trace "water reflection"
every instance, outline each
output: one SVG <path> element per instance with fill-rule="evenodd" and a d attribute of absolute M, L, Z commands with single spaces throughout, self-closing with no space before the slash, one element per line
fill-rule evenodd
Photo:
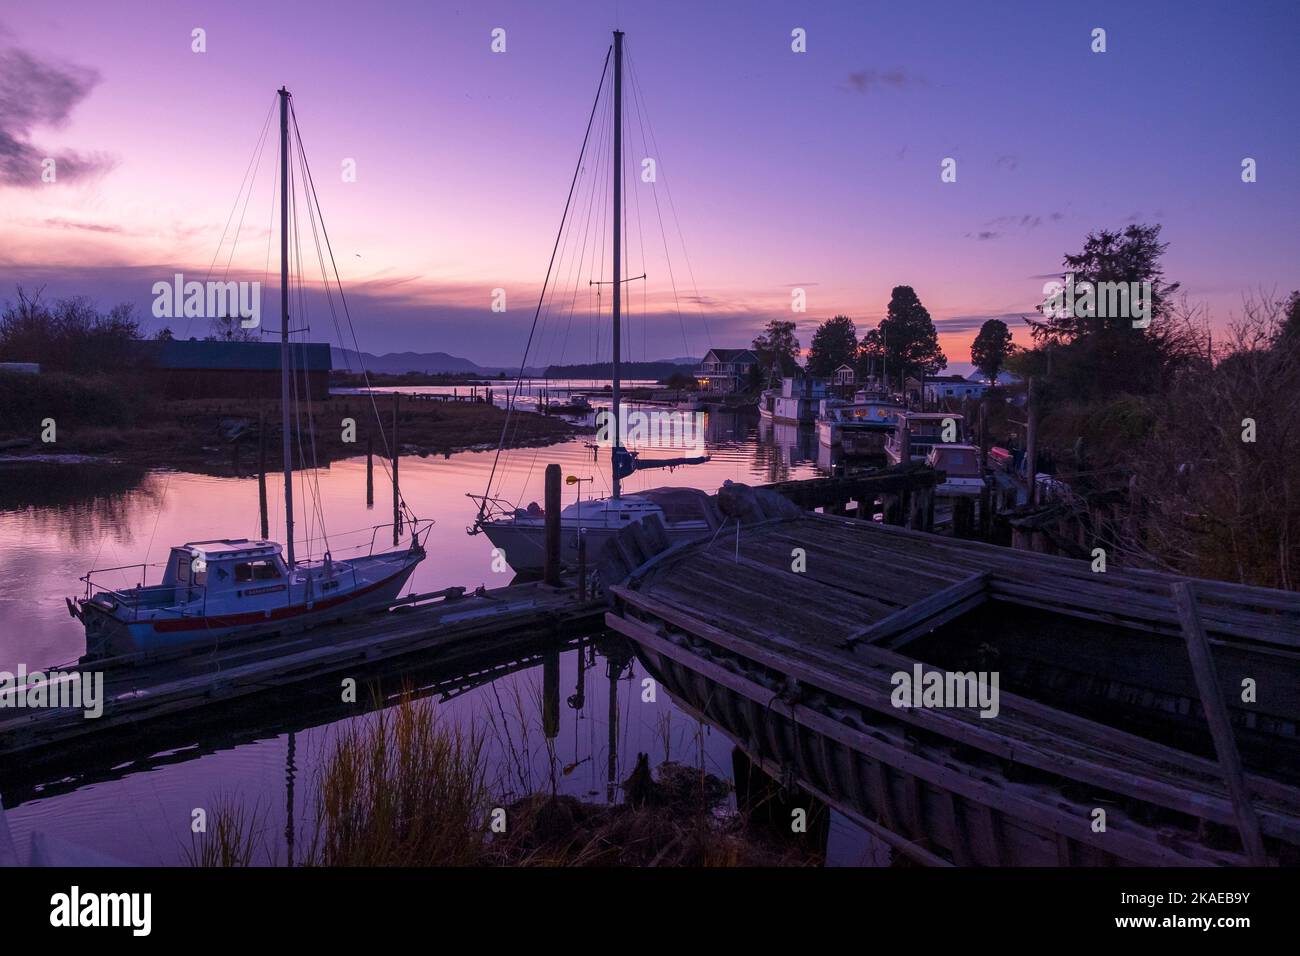
<path fill-rule="evenodd" d="M 436 697 L 445 716 L 486 730 L 497 791 L 504 802 L 549 787 L 585 800 L 617 801 L 638 753 L 697 765 L 723 778 L 731 777 L 731 741 L 676 708 L 662 689 L 650 700 L 643 691 L 644 670 L 619 636 L 594 635 L 560 646 L 510 645 L 509 652 L 391 663 L 358 674 L 374 689 L 359 705 L 342 704 L 337 683 L 275 693 L 274 699 L 204 711 L 198 718 L 170 723 L 162 733 L 126 732 L 84 750 L 45 755 L 42 762 L 0 768 L 0 791 L 21 853 L 37 831 L 134 863 L 183 863 L 193 809 L 212 806 L 223 794 L 277 813 L 268 841 L 283 864 L 303 845 L 304 808 L 314 806 L 313 778 L 336 733 L 412 685 L 419 696 Z M 80 592 L 78 578 L 90 569 L 162 561 L 169 547 L 183 541 L 260 535 L 256 479 L 102 469 L 87 474 L 58 473 L 23 483 L 0 482 L 0 669 L 37 668 L 76 659 L 85 647 L 80 625 L 68 616 L 63 598 Z M 465 535 L 476 509 L 465 493 L 483 491 L 494 458 L 491 451 L 402 460 L 402 493 L 419 515 L 437 520 L 411 588 L 420 593 L 453 585 L 497 587 L 511 576 L 495 571 L 490 541 Z M 707 411 L 705 439 L 710 461 L 700 466 L 636 474 L 624 484 L 629 492 L 666 484 L 713 490 L 729 479 L 753 484 L 816 475 L 813 430 L 762 423 L 753 412 Z M 296 475 L 304 502 L 313 487 L 317 506 L 305 510 L 303 551 L 328 547 L 338 557 L 370 547 L 372 525 L 384 521 L 391 504 L 379 488 L 373 508 L 365 504 L 365 461 L 341 460 L 314 476 Z M 585 495 L 607 494 L 607 449 L 592 449 L 582 437 L 558 445 L 514 451 L 497 474 L 503 491 L 516 500 L 541 500 L 544 464 L 558 462 L 567 474 L 594 475 L 595 484 L 578 486 Z M 279 475 L 267 476 L 271 537 L 283 540 Z"/>

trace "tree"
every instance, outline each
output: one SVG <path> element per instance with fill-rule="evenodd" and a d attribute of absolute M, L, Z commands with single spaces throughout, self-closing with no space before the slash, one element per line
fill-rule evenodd
<path fill-rule="evenodd" d="M 947 366 L 947 359 L 937 341 L 937 333 L 931 317 L 911 286 L 897 286 L 892 291 L 886 315 L 877 328 L 869 331 L 863 338 L 859 353 L 860 361 L 871 361 L 888 370 L 889 378 L 934 374 Z"/>
<path fill-rule="evenodd" d="M 859 347 L 856 329 L 851 319 L 842 315 L 838 315 L 822 323 L 815 330 L 808 353 L 807 370 L 812 375 L 820 377 L 830 377 L 839 366 L 845 364 L 854 365 Z"/>
<path fill-rule="evenodd" d="M 205 338 L 209 341 L 226 341 L 253 342 L 260 341 L 260 336 L 256 331 L 242 327 L 241 317 L 221 315 L 216 317 L 211 320 L 212 333 Z"/>
<path fill-rule="evenodd" d="M 971 347 L 971 360 L 982 375 L 992 383 L 996 385 L 998 375 L 1014 348 L 1011 332 L 1001 319 L 991 319 L 984 322 Z"/>
<path fill-rule="evenodd" d="M 779 368 L 781 376 L 793 376 L 798 368 L 796 359 L 801 353 L 801 346 L 795 334 L 795 322 L 773 319 L 768 322 L 763 333 L 753 339 L 751 347 L 759 359 L 759 366 L 764 369 Z"/>
<path fill-rule="evenodd" d="M 1085 282 L 1095 289 L 1104 283 L 1150 284 L 1150 299 L 1141 303 L 1149 307 L 1151 319 L 1163 315 L 1167 300 L 1179 287 L 1179 283 L 1165 283 L 1160 259 L 1169 244 L 1160 242 L 1161 226 L 1130 224 L 1121 233 L 1105 229 L 1087 235 L 1082 253 L 1065 255 L 1063 281 L 1072 278 L 1074 286 L 1080 289 Z M 1079 294 L 1073 309 L 1060 307 L 1063 303 L 1044 302 L 1037 310 L 1045 316 L 1042 321 L 1029 321 L 1034 339 L 1041 343 L 1070 343 L 1086 337 L 1112 332 L 1139 333 L 1145 329 L 1134 324 L 1134 315 L 1107 306 L 1100 294 L 1091 302 Z"/>
<path fill-rule="evenodd" d="M 1160 260 L 1168 245 L 1159 241 L 1161 226 L 1133 224 L 1118 232 L 1108 230 L 1087 234 L 1082 252 L 1064 257 L 1066 279 L 1071 278 L 1077 291 L 1072 306 L 1068 296 L 1053 296 L 1038 307 L 1044 318 L 1028 322 L 1039 351 L 1046 353 L 1050 379 L 1049 389 L 1078 400 L 1119 393 L 1144 394 L 1164 388 L 1174 373 L 1203 357 L 1176 313 L 1174 295 L 1180 284 L 1166 282 Z M 1119 283 L 1139 289 L 1137 303 L 1130 294 L 1127 309 L 1114 307 L 1124 301 L 1102 292 L 1102 283 Z M 1041 396 L 1050 403 L 1050 393 Z"/>
<path fill-rule="evenodd" d="M 126 302 L 115 306 L 107 314 L 99 313 L 90 300 L 84 297 L 62 298 L 49 307 L 41 299 L 42 289 L 31 295 L 19 286 L 17 304 L 7 303 L 0 317 L 0 361 L 36 362 L 49 369 L 78 372 L 115 370 L 133 362 L 132 342 L 139 336 L 139 323 L 133 318 L 133 306 Z"/>

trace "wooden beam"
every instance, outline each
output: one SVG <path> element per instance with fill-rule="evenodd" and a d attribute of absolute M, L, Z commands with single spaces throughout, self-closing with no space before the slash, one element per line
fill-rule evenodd
<path fill-rule="evenodd" d="M 1243 846 L 1253 865 L 1262 866 L 1268 863 L 1261 835 L 1259 822 L 1250 799 L 1232 729 L 1214 665 L 1209 643 L 1197 611 L 1195 595 L 1190 581 L 1178 581 L 1171 586 L 1188 649 L 1193 671 L 1218 758 L 1223 771 L 1236 815 Z"/>
<path fill-rule="evenodd" d="M 850 648 L 860 643 L 864 643 L 892 649 L 900 648 L 989 600 L 988 586 L 989 576 L 985 571 L 970 576 L 955 584 L 939 591 L 847 637 L 843 645 Z"/>

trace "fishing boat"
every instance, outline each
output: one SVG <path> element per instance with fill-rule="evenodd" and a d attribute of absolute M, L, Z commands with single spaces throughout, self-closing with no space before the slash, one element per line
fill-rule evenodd
<path fill-rule="evenodd" d="M 895 429 L 899 416 L 903 411 L 901 405 L 889 396 L 864 389 L 857 392 L 850 403 L 827 398 L 822 401 L 817 419 L 818 442 L 825 448 L 839 450 L 849 457 L 874 454 L 883 456 L 886 439 Z"/>
<path fill-rule="evenodd" d="M 671 539 L 688 540 L 712 530 L 697 501 L 702 494 L 686 488 L 666 488 L 624 495 L 621 483 L 635 472 L 707 462 L 707 456 L 683 456 L 650 460 L 624 445 L 621 363 L 622 357 L 622 285 L 629 280 L 623 270 L 623 105 L 624 33 L 616 30 L 610 54 L 613 60 L 612 203 L 612 276 L 606 284 L 612 287 L 612 378 L 610 410 L 597 416 L 598 433 L 609 435 L 611 496 L 578 501 L 562 509 L 559 520 L 561 561 L 572 568 L 578 560 L 580 538 L 586 538 L 586 556 L 593 561 L 606 542 L 624 528 L 655 518 Z M 514 570 L 531 573 L 543 570 L 545 557 L 546 514 L 535 502 L 521 508 L 489 492 L 498 470 L 495 461 L 484 494 L 469 496 L 480 505 L 474 523 L 466 530 L 471 534 L 484 533 Z M 603 71 L 596 98 L 599 104 L 605 78 Z M 504 426 L 498 457 L 507 431 Z"/>
<path fill-rule="evenodd" d="M 960 413 L 940 412 L 905 412 L 898 417 L 894 430 L 886 439 L 885 453 L 890 463 L 895 465 L 909 461 L 924 462 L 935 445 L 945 443 L 961 443 L 965 441 L 964 418 Z"/>
<path fill-rule="evenodd" d="M 191 542 L 171 548 L 160 583 L 149 585 L 143 580 L 149 565 L 93 570 L 81 578 L 86 586 L 84 597 L 66 599 L 70 614 L 82 622 L 86 636 L 86 661 L 119 658 L 136 661 L 189 653 L 216 643 L 300 630 L 388 606 L 398 595 L 425 554 L 424 544 L 431 522 L 411 520 L 409 546 L 374 554 L 375 528 L 371 532 L 370 554 L 336 560 L 327 549 L 319 560 L 296 560 L 292 463 L 291 370 L 295 365 L 290 339 L 289 284 L 290 191 L 289 158 L 290 94 L 284 88 L 278 91 L 280 114 L 281 313 L 280 318 L 281 418 L 286 546 L 267 540 L 232 538 Z M 115 589 L 101 585 L 96 578 L 139 568 L 142 580 L 133 587 Z"/>
<path fill-rule="evenodd" d="M 820 402 L 828 395 L 828 387 L 826 381 L 808 376 L 784 377 L 780 394 L 774 397 L 772 416 L 774 421 L 792 424 L 812 424 L 815 420 Z"/>

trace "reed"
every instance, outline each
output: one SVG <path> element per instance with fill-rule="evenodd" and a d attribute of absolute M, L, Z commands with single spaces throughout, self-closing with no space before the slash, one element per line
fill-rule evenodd
<path fill-rule="evenodd" d="M 343 866 L 447 866 L 475 864 L 481 855 L 489 804 L 482 733 L 450 725 L 439 718 L 430 702 L 404 694 L 397 705 L 351 723 L 335 740 L 318 774 L 312 835 L 302 861 L 304 865 Z"/>
<path fill-rule="evenodd" d="M 188 864 L 195 867 L 247 867 L 252 865 L 260 849 L 271 854 L 264 839 L 268 822 L 266 811 L 256 804 L 248 808 L 231 796 L 218 798 L 208 818 L 211 826 L 207 832 L 191 833 L 190 846 L 183 851 Z"/>

